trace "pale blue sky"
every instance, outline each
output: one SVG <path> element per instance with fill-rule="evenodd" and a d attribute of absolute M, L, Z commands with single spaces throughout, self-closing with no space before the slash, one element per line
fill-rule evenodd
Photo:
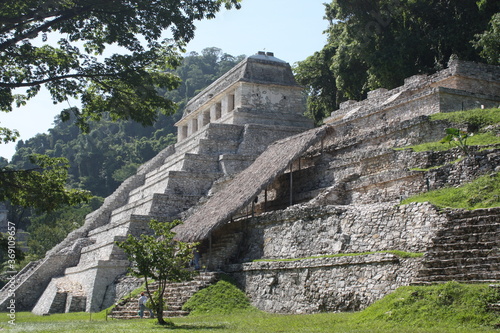
<path fill-rule="evenodd" d="M 329 24 L 323 19 L 324 13 L 324 0 L 243 0 L 241 10 L 220 11 L 215 19 L 198 22 L 195 37 L 187 46 L 187 52 L 194 51 L 199 52 L 207 47 L 218 47 L 224 52 L 235 56 L 243 54 L 250 55 L 262 50 L 273 52 L 276 57 L 293 64 L 306 58 L 322 48 L 326 42 L 326 36 L 323 32 Z M 0 112 L 0 126 L 18 130 L 25 141 L 38 133 L 43 133 L 52 127 L 54 117 L 62 110 L 70 106 L 68 103 L 53 105 L 47 93 L 41 93 L 25 106 L 8 114 Z M 9 144 L 0 144 L 0 155 L 10 160 L 15 151 L 15 143 Z M 79 104 L 75 99 L 71 106 Z"/>

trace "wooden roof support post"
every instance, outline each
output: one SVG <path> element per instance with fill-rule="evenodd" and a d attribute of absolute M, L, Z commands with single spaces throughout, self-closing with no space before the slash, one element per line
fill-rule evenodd
<path fill-rule="evenodd" d="M 293 172 L 293 162 L 291 162 L 290 165 L 290 206 L 294 205 L 293 204 Z"/>
<path fill-rule="evenodd" d="M 268 198 L 268 194 L 267 185 L 264 191 L 264 211 L 267 211 L 267 204 Z"/>
<path fill-rule="evenodd" d="M 209 249 L 207 267 L 207 271 L 209 268 L 211 263 L 212 255 L 212 233 L 210 233 L 209 236 Z"/>

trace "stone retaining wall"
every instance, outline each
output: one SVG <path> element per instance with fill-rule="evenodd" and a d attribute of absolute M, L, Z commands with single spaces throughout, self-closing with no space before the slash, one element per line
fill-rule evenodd
<path fill-rule="evenodd" d="M 420 266 L 420 259 L 401 259 L 391 253 L 357 256 L 348 256 L 333 258 L 306 259 L 292 262 L 257 262 L 244 264 L 239 267 L 233 265 L 233 275 L 250 297 L 253 305 L 266 312 L 279 313 L 309 313 L 343 311 L 356 311 L 364 308 L 393 291 L 400 286 L 409 284 Z"/>
<path fill-rule="evenodd" d="M 412 252 L 424 252 L 439 226 L 446 220 L 440 215 L 435 207 L 427 203 L 416 203 L 402 206 L 398 206 L 394 203 L 351 206 L 328 206 L 308 208 L 303 205 L 294 206 L 285 210 L 269 213 L 240 222 L 245 236 L 240 248 L 240 260 L 247 261 L 258 259 L 280 259 L 297 258 L 344 253 L 358 253 L 370 251 L 397 250 Z M 223 229 L 220 234 L 225 234 Z"/>

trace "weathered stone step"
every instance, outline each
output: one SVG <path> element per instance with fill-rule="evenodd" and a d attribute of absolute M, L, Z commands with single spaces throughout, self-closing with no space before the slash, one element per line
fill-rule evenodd
<path fill-rule="evenodd" d="M 470 225 L 471 224 L 483 223 L 486 221 L 490 221 L 495 223 L 498 222 L 497 216 L 500 212 L 500 208 L 489 208 L 487 209 L 480 209 L 468 211 L 461 211 L 454 212 L 452 211 L 447 214 L 453 219 L 453 224 L 457 225 L 464 224 Z"/>
<path fill-rule="evenodd" d="M 500 223 L 498 223 L 498 217 L 492 216 L 487 218 L 479 220 L 475 220 L 469 222 L 468 220 L 464 220 L 458 223 L 452 223 L 454 224 L 446 227 L 438 233 L 439 236 L 458 235 L 463 235 L 479 233 L 486 232 L 500 232 Z"/>
<path fill-rule="evenodd" d="M 441 260 L 424 261 L 422 270 L 435 269 L 453 269 L 457 268 L 468 269 L 479 268 L 493 270 L 500 270 L 500 257 L 492 257 L 494 258 L 463 259 Z"/>
<path fill-rule="evenodd" d="M 445 281 L 456 281 L 460 282 L 475 281 L 484 281 L 481 283 L 492 283 L 500 281 L 500 272 L 487 272 L 483 271 L 481 272 L 471 272 L 460 274 L 450 274 L 434 275 L 419 277 L 415 280 L 424 280 L 428 282 Z"/>
<path fill-rule="evenodd" d="M 500 243 L 498 240 L 485 241 L 475 242 L 466 242 L 462 241 L 452 242 L 451 243 L 449 239 L 447 243 L 441 242 L 443 243 L 435 243 L 431 250 L 427 252 L 434 254 L 439 252 L 443 252 L 447 253 L 454 252 L 458 253 L 474 251 L 478 252 L 495 250 Z"/>
<path fill-rule="evenodd" d="M 492 231 L 488 231 L 488 229 L 478 228 L 477 232 L 470 232 L 462 234 L 457 235 L 449 234 L 441 235 L 443 236 L 433 238 L 433 241 L 437 244 L 441 244 L 461 242 L 470 243 L 476 243 L 492 241 L 498 241 L 500 234 L 500 229 Z"/>
<path fill-rule="evenodd" d="M 447 278 L 448 279 L 437 280 L 433 280 L 433 281 L 425 279 L 415 279 L 412 283 L 411 281 L 411 285 L 419 285 L 424 286 L 429 285 L 433 285 L 446 283 L 452 281 L 451 279 Z M 492 279 L 483 279 L 475 280 L 477 279 L 473 279 L 464 281 L 460 280 L 456 280 L 454 281 L 470 284 L 479 284 L 496 283 L 500 282 L 500 280 Z"/>
<path fill-rule="evenodd" d="M 436 250 L 433 248 L 429 250 L 426 254 L 426 262 L 430 262 L 434 259 L 456 259 L 477 258 L 492 257 L 496 257 L 499 252 L 495 247 L 492 247 L 480 249 L 449 250 L 440 250 L 438 246 L 438 249 Z"/>
<path fill-rule="evenodd" d="M 454 266 L 446 266 L 438 267 L 432 266 L 434 267 L 424 268 L 420 269 L 418 275 L 421 276 L 440 275 L 444 275 L 448 274 L 450 275 L 457 274 L 461 272 L 477 272 L 486 271 L 493 272 L 495 271 L 500 272 L 500 261 L 495 264 L 488 263 L 472 265 Z"/>
<path fill-rule="evenodd" d="M 203 272 L 192 281 L 168 284 L 165 293 L 165 297 L 167 309 L 164 313 L 166 317 L 183 316 L 188 314 L 188 312 L 182 310 L 183 304 L 195 293 L 201 289 L 208 286 L 217 280 L 217 274 L 210 272 Z M 137 318 L 138 316 L 139 307 L 136 298 L 121 301 L 113 310 L 111 313 L 111 317 L 119 319 Z M 149 286 L 151 292 L 155 291 L 158 287 L 156 283 L 154 283 Z"/>

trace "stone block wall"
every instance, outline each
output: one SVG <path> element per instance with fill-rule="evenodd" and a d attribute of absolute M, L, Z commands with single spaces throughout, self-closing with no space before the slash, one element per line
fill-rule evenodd
<path fill-rule="evenodd" d="M 244 232 L 243 241 L 240 246 L 239 260 L 245 262 L 257 259 L 281 259 L 300 258 L 345 253 L 359 253 L 373 251 L 396 250 L 411 252 L 424 252 L 436 231 L 445 220 L 434 206 L 426 203 L 420 203 L 398 206 L 393 203 L 380 203 L 382 204 L 361 205 L 308 207 L 304 205 L 296 205 L 285 210 L 268 213 L 240 222 L 240 231 Z M 220 234 L 225 234 L 221 229 Z"/>
<path fill-rule="evenodd" d="M 221 261 L 229 256 L 225 248 L 219 248 L 218 243 L 226 243 L 226 234 L 239 234 L 241 238 L 240 246 L 232 255 L 238 254 L 232 262 L 240 262 L 222 268 L 233 276 L 258 308 L 265 311 L 277 313 L 313 313 L 327 311 L 353 311 L 360 310 L 403 285 L 409 285 L 418 273 L 422 258 L 404 259 L 390 253 L 372 253 L 378 251 L 398 250 L 424 253 L 436 233 L 447 220 L 431 204 L 421 203 L 399 206 L 390 203 L 378 204 L 349 206 L 318 206 L 296 205 L 286 209 L 230 223 L 213 235 L 213 243 L 210 261 Z"/>
<path fill-rule="evenodd" d="M 309 313 L 347 311 L 358 311 L 395 290 L 399 286 L 408 285 L 411 281 L 420 264 L 420 259 L 402 259 L 390 254 L 370 254 L 370 255 L 330 258 L 307 259 L 291 262 L 255 262 L 232 267 L 232 274 L 250 297 L 253 305 L 264 311 L 274 313 Z"/>
<path fill-rule="evenodd" d="M 276 313 L 313 313 L 329 311 L 356 311 L 364 308 L 401 286 L 454 280 L 490 283 L 500 279 L 500 254 L 498 250 L 499 208 L 472 211 L 456 210 L 441 212 L 428 203 L 415 203 L 402 206 L 381 205 L 337 206 L 309 209 L 297 205 L 286 210 L 234 223 L 227 227 L 244 233 L 242 246 L 239 250 L 241 263 L 226 266 L 225 270 L 231 273 L 251 299 L 253 305 L 264 311 Z M 426 253 L 425 257 L 403 258 L 391 253 L 362 253 L 385 250 L 397 250 Z"/>

